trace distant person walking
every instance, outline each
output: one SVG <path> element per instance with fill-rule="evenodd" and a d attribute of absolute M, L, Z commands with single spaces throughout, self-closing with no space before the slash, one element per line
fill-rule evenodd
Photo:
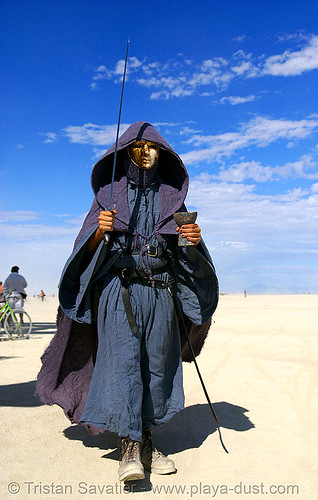
<path fill-rule="evenodd" d="M 47 295 L 45 293 L 42 289 L 39 295 L 40 296 L 42 301 L 44 301 L 44 297 Z"/>
<path fill-rule="evenodd" d="M 0 281 L 0 301 L 4 300 L 3 299 L 3 283 L 4 282 Z"/>
<path fill-rule="evenodd" d="M 9 303 L 11 307 L 18 309 L 22 309 L 23 311 L 24 305 L 24 298 L 26 298 L 25 289 L 27 287 L 27 283 L 24 277 L 19 274 L 19 266 L 12 266 L 11 273 L 6 279 L 3 286 L 5 296 L 8 296 Z"/>

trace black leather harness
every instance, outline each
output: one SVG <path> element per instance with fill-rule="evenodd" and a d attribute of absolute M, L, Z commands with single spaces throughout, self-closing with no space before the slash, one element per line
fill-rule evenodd
<path fill-rule="evenodd" d="M 145 286 L 161 289 L 166 289 L 172 296 L 172 292 L 175 282 L 174 278 L 169 277 L 168 281 L 154 278 L 151 279 L 145 271 L 131 268 L 119 268 L 113 267 L 110 271 L 111 273 L 119 276 L 122 286 L 122 297 L 129 325 L 131 330 L 134 335 L 138 335 L 138 327 L 133 313 L 129 293 L 129 285 L 132 283 L 136 283 Z M 151 270 L 152 276 L 158 275 L 168 270 L 168 264 L 164 265 Z"/>

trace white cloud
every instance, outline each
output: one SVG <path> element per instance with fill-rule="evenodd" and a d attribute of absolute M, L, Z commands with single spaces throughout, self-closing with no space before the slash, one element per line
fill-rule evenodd
<path fill-rule="evenodd" d="M 65 221 L 63 225 L 56 226 L 44 224 L 39 216 L 37 222 L 28 223 L 32 218 L 32 212 L 26 220 L 17 212 L 6 212 L 4 222 L 0 224 L 1 240 L 1 275 L 2 280 L 8 275 L 12 265 L 19 265 L 21 274 L 26 278 L 28 284 L 27 291 L 28 295 L 33 295 L 34 291 L 38 293 L 43 288 L 47 294 L 56 293 L 58 281 L 65 263 L 72 250 L 74 241 L 83 220 L 83 216 L 79 217 L 75 220 Z"/>
<path fill-rule="evenodd" d="M 172 97 L 183 97 L 191 95 L 194 92 L 191 90 L 187 90 L 180 86 L 175 88 L 171 91 L 162 90 L 157 92 L 152 92 L 150 98 L 152 100 L 162 99 L 167 100 L 171 98 Z"/>
<path fill-rule="evenodd" d="M 220 103 L 223 104 L 230 103 L 231 105 L 235 105 L 242 104 L 248 102 L 252 102 L 256 100 L 258 98 L 254 95 L 250 95 L 245 97 L 237 96 L 224 96 L 224 97 L 220 99 Z"/>
<path fill-rule="evenodd" d="M 74 217 L 69 217 L 67 221 L 66 221 L 68 225 L 74 226 L 79 229 L 81 227 L 84 220 L 87 214 L 87 212 L 86 212 Z"/>
<path fill-rule="evenodd" d="M 151 99 L 168 99 L 174 97 L 185 97 L 193 94 L 197 88 L 203 85 L 213 85 L 219 88 L 225 88 L 236 73 L 230 72 L 223 69 L 229 66 L 229 62 L 223 58 L 217 57 L 205 60 L 193 67 L 192 62 L 179 54 L 179 59 L 171 59 L 165 62 L 152 61 L 154 62 L 142 61 L 135 57 L 128 58 L 128 75 L 136 74 L 136 80 L 140 86 L 152 89 L 161 89 L 151 93 Z M 113 78 L 117 82 L 117 77 L 123 74 L 124 65 L 124 61 L 120 60 L 115 65 L 114 69 L 110 70 L 104 66 L 95 69 L 91 88 L 96 89 L 96 80 L 109 79 Z"/>
<path fill-rule="evenodd" d="M 105 148 L 99 148 L 95 147 L 93 148 L 92 161 L 96 161 L 102 157 L 105 154 L 106 150 Z"/>
<path fill-rule="evenodd" d="M 21 274 L 26 278 L 28 285 L 27 292 L 29 296 L 43 288 L 47 294 L 56 293 L 58 283 L 63 267 L 73 248 L 74 241 L 84 220 L 86 213 L 71 216 L 67 214 L 59 214 L 54 216 L 53 223 L 49 224 L 44 222 L 44 217 L 39 213 L 27 211 L 0 212 L 1 255 L 1 275 L 0 279 L 4 279 L 13 265 L 19 265 Z M 58 225 L 52 225 L 58 221 Z"/>
<path fill-rule="evenodd" d="M 128 57 L 128 62 L 130 71 L 137 69 L 142 66 L 143 62 L 141 61 L 136 57 L 130 57 L 129 59 Z M 128 64 L 127 67 L 128 69 Z"/>
<path fill-rule="evenodd" d="M 115 141 L 116 135 L 117 125 L 105 125 L 101 126 L 90 123 L 88 123 L 81 126 L 73 126 L 71 125 L 64 128 L 63 131 L 64 135 L 73 143 L 85 144 L 89 144 L 98 146 L 111 145 Z M 121 133 L 128 128 L 129 124 L 122 124 L 120 128 L 120 133 Z"/>
<path fill-rule="evenodd" d="M 111 72 L 104 66 L 102 65 L 95 69 L 95 73 L 92 78 L 94 81 L 106 79 L 110 79 L 112 76 L 112 72 Z"/>
<path fill-rule="evenodd" d="M 286 33 L 277 37 L 279 42 L 284 42 L 292 40 L 307 41 L 311 38 L 307 36 L 309 35 L 305 35 L 304 33 L 299 32 L 297 33 Z"/>
<path fill-rule="evenodd" d="M 234 75 L 231 71 L 228 70 L 229 62 L 223 58 L 216 58 L 212 59 L 209 59 L 202 62 L 199 72 L 195 72 L 189 80 L 188 84 L 191 88 L 195 89 L 200 86 L 205 85 L 210 85 L 212 84 L 219 88 L 226 88 L 228 84 L 232 79 Z"/>
<path fill-rule="evenodd" d="M 181 156 L 186 165 L 197 165 L 204 161 L 208 163 L 221 161 L 223 158 L 232 156 L 240 151 L 250 147 L 262 148 L 280 140 L 287 141 L 286 147 L 292 147 L 299 141 L 312 135 L 318 128 L 318 118 L 314 117 L 301 120 L 272 119 L 267 117 L 258 116 L 247 122 L 241 124 L 238 130 L 215 135 L 204 135 L 201 131 L 188 126 L 174 123 L 159 123 L 153 124 L 159 128 L 165 127 L 164 133 L 175 134 L 184 137 L 183 144 L 186 150 Z M 304 155 L 301 159 L 286 165 L 273 167 L 260 165 L 255 162 L 246 163 L 242 162 L 232 165 L 231 170 L 225 171 L 221 175 L 226 176 L 226 180 L 231 175 L 237 179 L 252 178 L 259 182 L 265 179 L 276 179 L 292 172 L 294 177 L 298 176 L 309 179 L 316 179 L 317 175 L 312 169 L 317 165 L 311 155 Z M 94 145 L 92 160 L 100 158 L 115 139 L 117 125 L 97 125 L 90 122 L 81 126 L 67 126 L 60 132 L 72 143 Z M 120 135 L 128 128 L 130 124 L 121 124 Z M 232 96 L 225 98 L 233 103 L 239 98 Z M 248 96 L 249 101 L 254 96 Z M 178 130 L 173 129 L 178 126 Z"/>
<path fill-rule="evenodd" d="M 91 123 L 87 123 L 83 125 L 67 125 L 60 133 L 56 133 L 56 137 L 65 136 L 71 143 L 84 144 L 88 144 L 94 146 L 93 153 L 92 159 L 96 159 L 101 157 L 105 153 L 108 146 L 114 143 L 116 136 L 117 124 L 107 125 L 99 125 Z M 177 123 L 157 122 L 152 125 L 159 128 L 162 127 L 175 127 L 181 125 Z M 132 124 L 122 123 L 120 126 L 120 135 Z"/>
<path fill-rule="evenodd" d="M 162 83 L 162 82 L 161 78 L 155 77 L 150 77 L 148 78 L 141 78 L 137 79 L 137 82 L 141 85 L 145 87 L 161 87 Z"/>
<path fill-rule="evenodd" d="M 32 211 L 24 211 L 18 210 L 20 211 L 0 211 L 0 222 L 8 223 L 25 222 L 36 219 L 39 217 L 39 213 Z"/>
<path fill-rule="evenodd" d="M 17 244 L 24 241 L 28 241 L 32 237 L 33 242 L 38 241 L 44 242 L 42 241 L 57 242 L 64 238 L 74 234 L 74 224 L 67 224 L 60 226 L 51 226 L 39 223 L 37 224 L 14 224 L 10 225 L 4 224 L 1 225 L 1 233 L 3 240 L 13 241 Z"/>
<path fill-rule="evenodd" d="M 198 164 L 203 161 L 209 163 L 213 161 L 219 161 L 223 158 L 231 156 L 242 150 L 251 146 L 261 148 L 280 140 L 287 141 L 286 147 L 292 147 L 300 140 L 307 138 L 318 129 L 318 118 L 314 117 L 301 120 L 272 119 L 267 117 L 258 116 L 247 122 L 241 124 L 237 131 L 214 135 L 204 135 L 201 130 L 196 130 L 191 127 L 174 123 L 154 124 L 159 128 L 164 126 L 167 133 L 174 133 L 185 137 L 183 143 L 187 150 L 181 156 L 186 165 Z M 70 142 L 95 146 L 92 158 L 94 160 L 101 157 L 109 145 L 113 143 L 116 135 L 117 125 L 97 125 L 90 122 L 81 126 L 70 125 L 64 128 L 59 135 L 64 135 Z M 277 168 L 281 168 L 281 176 L 283 176 L 283 170 L 292 169 L 296 173 L 297 169 L 306 173 L 308 179 L 316 179 L 316 172 L 310 172 L 310 168 L 313 164 L 310 155 L 305 156 L 298 161 L 283 167 L 275 167 L 277 175 Z M 229 96 L 224 98 L 233 104 L 246 100 L 252 100 L 254 96 L 243 98 Z M 128 128 L 130 124 L 121 124 L 120 135 Z M 270 174 L 266 173 L 266 167 L 262 167 L 262 176 Z M 179 127 L 178 131 L 172 131 L 177 124 Z M 238 174 L 236 166 L 235 175 L 242 175 L 242 171 Z M 252 167 L 256 172 L 256 163 Z M 247 170 L 251 173 L 251 164 Z M 274 170 L 271 170 L 271 175 L 274 175 Z"/>
<path fill-rule="evenodd" d="M 154 72 L 157 73 L 159 73 L 160 69 L 160 63 L 156 62 L 152 62 L 154 63 L 144 64 L 142 66 L 142 70 L 147 76 L 151 76 Z"/>
<path fill-rule="evenodd" d="M 298 291 L 305 292 L 309 290 L 317 292 L 318 288 L 316 280 L 317 272 L 318 197 L 316 188 L 310 191 L 298 189 L 272 196 L 257 194 L 255 186 L 241 183 L 218 182 L 207 174 L 202 174 L 191 181 L 187 203 L 188 208 L 198 210 L 198 222 L 202 229 L 202 235 L 210 250 L 220 279 L 221 291 L 236 291 L 250 288 L 259 282 L 274 292 Z M 306 261 L 306 269 L 299 275 L 299 264 Z"/>
<path fill-rule="evenodd" d="M 282 55 L 275 55 L 268 58 L 267 59 L 262 70 L 262 74 L 266 75 L 281 76 L 290 76 L 299 75 L 306 71 L 318 69 L 318 36 L 313 36 L 309 42 L 308 45 L 297 51 L 286 50 Z"/>
<path fill-rule="evenodd" d="M 241 42 L 245 40 L 246 36 L 244 35 L 240 35 L 238 36 L 233 38 L 232 41 L 237 42 Z"/>
<path fill-rule="evenodd" d="M 311 135 L 318 127 L 318 120 L 312 119 L 296 120 L 272 119 L 265 117 L 256 117 L 246 123 L 242 124 L 238 132 L 232 132 L 216 135 L 205 135 L 194 134 L 187 142 L 197 148 L 182 155 L 183 161 L 187 164 L 197 164 L 203 161 L 211 162 L 219 159 L 225 156 L 229 156 L 240 150 L 249 146 L 264 147 L 278 140 L 294 140 L 303 139 Z M 201 149 L 197 149 L 201 146 L 205 147 Z"/>
<path fill-rule="evenodd" d="M 163 127 L 176 127 L 180 125 L 179 123 L 167 122 L 155 122 L 154 121 L 153 126 L 158 128 Z M 188 121 L 187 123 L 189 123 Z"/>
<path fill-rule="evenodd" d="M 90 83 L 90 87 L 93 91 L 98 88 L 97 82 L 101 80 L 109 80 L 114 79 L 116 83 L 122 79 L 117 77 L 123 77 L 124 70 L 125 60 L 119 60 L 112 69 L 107 68 L 105 65 L 101 65 L 94 69 L 92 77 L 93 82 Z M 129 57 L 127 64 L 127 73 L 126 77 L 128 78 L 129 74 L 133 73 L 141 67 L 143 63 L 136 57 Z"/>
<path fill-rule="evenodd" d="M 289 178 L 299 178 L 313 180 L 318 179 L 317 164 L 310 155 L 304 155 L 300 160 L 293 162 L 289 162 L 282 166 L 264 166 L 259 162 L 254 161 L 237 163 L 221 169 L 218 175 L 212 176 L 213 178 L 229 182 L 242 182 L 246 180 L 252 180 L 259 183 L 261 182 L 276 181 Z"/>
<path fill-rule="evenodd" d="M 296 188 L 288 191 L 270 195 L 259 194 L 256 185 L 244 184 L 245 179 L 260 182 L 264 180 L 275 180 L 280 177 L 310 175 L 315 166 L 313 158 L 308 155 L 295 162 L 270 168 L 255 162 L 242 162 L 229 167 L 229 173 L 236 171 L 236 178 L 227 179 L 225 170 L 217 177 L 207 173 L 191 179 L 187 207 L 198 211 L 198 222 L 201 226 L 204 239 L 210 249 L 220 281 L 222 291 L 228 292 L 249 289 L 255 284 L 255 280 L 269 287 L 271 291 L 317 291 L 315 272 L 317 268 L 318 196 L 318 182 L 313 183 L 308 189 Z M 19 265 L 29 284 L 27 291 L 30 295 L 43 289 L 48 293 L 56 292 L 56 287 L 65 262 L 72 250 L 73 242 L 86 214 L 81 214 L 72 218 L 62 213 L 59 220 L 68 219 L 58 226 L 44 224 L 38 213 L 29 211 L 15 211 L 2 213 L 1 235 L 3 239 L 2 248 L 2 276 L 14 265 Z M 299 274 L 299 262 L 307 262 L 301 274 Z"/>
<path fill-rule="evenodd" d="M 255 66 L 249 61 L 244 61 L 239 64 L 235 66 L 232 66 L 231 70 L 238 76 L 246 75 L 250 77 L 256 75 L 256 73 Z"/>
<path fill-rule="evenodd" d="M 39 135 L 46 137 L 46 141 L 45 139 L 44 143 L 51 143 L 56 142 L 57 136 L 58 135 L 54 132 L 48 132 L 44 133 L 39 133 Z"/>
<path fill-rule="evenodd" d="M 135 77 L 138 84 L 151 90 L 150 99 L 166 99 L 190 96 L 198 91 L 201 96 L 211 95 L 215 89 L 219 91 L 227 89 L 233 79 L 238 78 L 253 78 L 267 75 L 276 76 L 290 76 L 299 75 L 306 71 L 318 69 L 318 36 L 314 35 L 310 37 L 299 35 L 285 37 L 286 42 L 298 37 L 298 43 L 302 43 L 303 47 L 298 50 L 289 49 L 282 53 L 277 55 L 257 57 L 250 53 L 246 53 L 242 50 L 238 50 L 228 59 L 221 57 L 211 57 L 195 64 L 179 53 L 175 59 L 170 59 L 164 62 L 141 60 L 136 57 L 129 57 L 128 62 L 127 73 L 129 77 Z M 93 90 L 97 88 L 97 81 L 112 78 L 115 82 L 119 82 L 118 76 L 122 76 L 124 67 L 124 60 L 119 60 L 112 70 L 103 65 L 95 69 L 90 86 Z M 233 39 L 240 42 L 244 40 L 244 36 Z"/>
<path fill-rule="evenodd" d="M 220 171 L 216 177 L 223 181 L 236 182 L 243 182 L 244 180 L 251 179 L 257 182 L 262 182 L 272 180 L 272 169 L 269 167 L 265 167 L 258 162 L 253 161 L 251 162 L 241 162 L 241 163 L 232 165 L 225 169 Z"/>
<path fill-rule="evenodd" d="M 40 289 L 44 289 L 47 295 L 56 294 L 58 284 L 64 265 L 72 250 L 72 243 L 73 237 L 70 237 L 68 241 L 62 240 L 46 240 L 42 241 L 38 240 L 34 242 L 30 240 L 20 241 L 18 246 L 13 246 L 12 243 L 2 244 L 2 247 L 6 254 L 1 263 L 1 276 L 4 280 L 9 273 L 12 265 L 18 265 L 20 268 L 20 273 L 26 278 L 28 285 L 26 289 L 28 295 L 31 296 L 35 293 L 39 293 Z"/>
<path fill-rule="evenodd" d="M 201 133 L 203 132 L 200 130 L 196 130 L 187 126 L 182 126 L 179 131 L 179 135 L 190 135 Z"/>

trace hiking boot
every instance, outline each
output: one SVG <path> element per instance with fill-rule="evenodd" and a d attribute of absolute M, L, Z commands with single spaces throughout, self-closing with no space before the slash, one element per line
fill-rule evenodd
<path fill-rule="evenodd" d="M 156 474 L 168 474 L 176 472 L 175 465 L 173 461 L 165 456 L 160 452 L 156 449 L 152 442 L 152 436 L 151 429 L 146 428 L 143 432 L 143 439 L 141 445 L 141 461 L 144 466 L 152 472 Z"/>
<path fill-rule="evenodd" d="M 140 453 L 140 442 L 132 440 L 128 437 L 124 437 L 126 438 L 121 438 L 121 459 L 119 469 L 118 471 L 119 475 L 119 481 L 128 481 L 135 480 L 144 479 L 145 475 L 143 466 L 141 462 Z"/>

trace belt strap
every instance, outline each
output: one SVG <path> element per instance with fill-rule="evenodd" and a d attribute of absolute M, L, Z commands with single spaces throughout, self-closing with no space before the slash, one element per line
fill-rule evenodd
<path fill-rule="evenodd" d="M 125 286 L 129 286 L 129 283 L 133 282 L 135 283 L 139 283 L 145 286 L 151 286 L 151 283 L 148 274 L 144 271 L 140 269 L 128 268 L 122 268 L 112 267 L 110 272 L 119 276 L 122 282 Z M 164 265 L 151 270 L 153 276 L 165 272 L 168 268 L 167 264 Z M 163 281 L 161 280 L 154 280 L 157 281 Z"/>
<path fill-rule="evenodd" d="M 138 334 L 138 327 L 133 313 L 129 293 L 129 283 L 137 283 L 142 285 L 151 287 L 152 285 L 147 274 L 142 270 L 137 270 L 130 268 L 126 268 L 122 269 L 118 268 L 112 268 L 111 272 L 118 275 L 120 277 L 122 285 L 122 297 L 128 322 L 132 332 L 136 337 Z M 166 289 L 169 291 L 173 287 L 174 279 L 170 277 L 169 278 L 168 282 L 160 279 L 153 279 L 155 288 Z M 166 265 L 152 269 L 152 275 L 160 274 L 166 271 L 168 266 Z"/>
<path fill-rule="evenodd" d="M 146 252 L 148 256 L 153 257 L 159 258 L 163 256 L 164 252 L 162 248 L 162 247 L 154 245 L 148 244 L 146 246 Z M 141 251 L 141 249 L 132 249 L 134 250 L 127 248 L 124 252 L 125 255 L 139 255 Z"/>

